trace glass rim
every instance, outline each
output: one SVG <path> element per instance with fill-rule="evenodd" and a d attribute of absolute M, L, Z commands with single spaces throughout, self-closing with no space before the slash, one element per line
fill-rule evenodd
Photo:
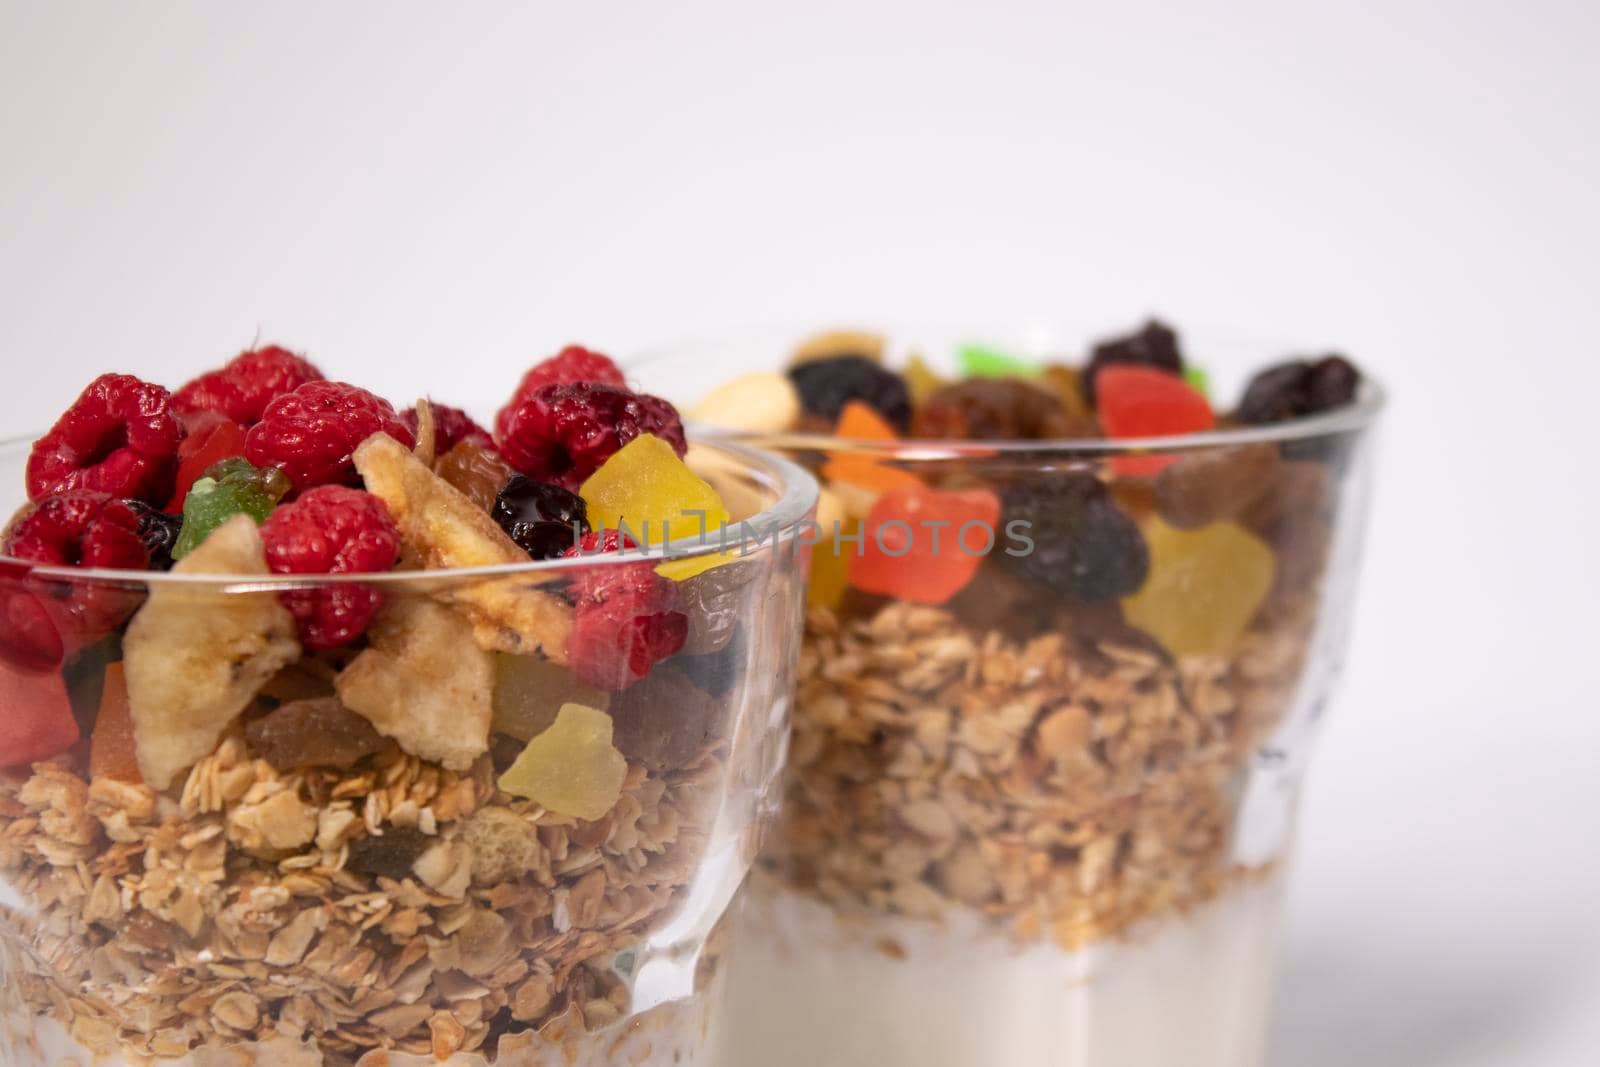
<path fill-rule="evenodd" d="M 994 439 L 905 438 L 894 440 L 849 438 L 822 431 L 755 431 L 690 423 L 702 439 L 738 441 L 762 449 L 847 451 L 903 461 L 933 461 L 1012 454 L 1085 459 L 1154 452 L 1179 453 L 1266 443 L 1296 442 L 1369 429 L 1387 407 L 1389 393 L 1380 380 L 1363 369 L 1360 388 L 1354 401 L 1334 410 L 1263 425 L 1228 426 L 1188 434 L 1116 439 L 1104 438 Z M 725 335 L 695 338 L 639 349 L 620 362 L 624 371 L 632 371 L 689 355 L 695 347 L 733 344 L 751 330 Z M 972 323 L 921 323 L 924 329 L 958 330 L 980 336 L 1004 331 L 975 329 Z M 1041 327 L 1052 336 L 1065 332 L 1063 322 L 1024 320 L 1013 325 L 1013 329 L 1036 330 Z M 803 329 L 783 331 L 769 325 L 753 331 L 801 338 L 808 332 Z M 1245 339 L 1230 338 L 1230 345 L 1266 346 L 1260 339 Z M 898 329 L 885 326 L 866 331 L 888 334 Z M 770 366 L 744 370 L 775 369 Z"/>
<path fill-rule="evenodd" d="M 643 560 L 683 560 L 727 551 L 731 546 L 707 531 L 665 542 L 650 543 L 628 550 L 485 566 L 316 575 L 289 574 L 239 575 L 80 567 L 46 563 L 0 554 L 0 578 L 8 575 L 89 584 L 206 589 L 234 593 L 325 588 L 334 585 L 356 584 L 394 590 L 436 588 L 462 582 L 535 576 L 556 578 L 568 572 L 638 563 Z M 725 436 L 691 438 L 690 446 L 722 451 L 738 461 L 740 470 L 760 472 L 776 494 L 776 500 L 753 516 L 729 522 L 729 527 L 750 526 L 772 530 L 772 547 L 795 538 L 805 517 L 817 503 L 818 483 L 807 470 L 785 457 Z M 0 439 L 0 455 L 29 449 L 38 435 Z"/>

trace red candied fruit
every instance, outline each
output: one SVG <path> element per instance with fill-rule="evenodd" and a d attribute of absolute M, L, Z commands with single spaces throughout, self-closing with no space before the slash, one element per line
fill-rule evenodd
<path fill-rule="evenodd" d="M 247 431 L 245 456 L 255 467 L 278 466 L 299 491 L 323 484 L 357 484 L 358 478 L 351 459 L 355 447 L 374 433 L 385 432 L 409 448 L 414 446 L 414 436 L 387 401 L 359 387 L 336 381 L 312 381 L 269 402 L 259 422 Z"/>
<path fill-rule="evenodd" d="M 160 505 L 169 495 L 183 428 L 171 409 L 168 391 L 129 374 L 103 374 L 91 382 L 49 431 L 34 444 L 26 465 L 26 487 L 31 500 L 73 490 L 92 490 Z"/>
<path fill-rule="evenodd" d="M 16 767 L 49 758 L 67 750 L 79 740 L 80 734 L 62 676 L 56 671 L 36 671 L 20 669 L 0 660 L 0 767 Z"/>
<path fill-rule="evenodd" d="M 626 388 L 626 381 L 621 371 L 608 356 L 577 345 L 569 345 L 553 356 L 536 364 L 526 372 L 506 405 L 501 409 L 496 418 L 496 434 L 503 439 L 507 433 L 507 424 L 511 414 L 539 389 L 548 385 L 588 382 L 612 386 L 618 388 Z"/>
<path fill-rule="evenodd" d="M 679 652 L 687 639 L 688 625 L 678 584 L 655 573 L 653 559 L 633 563 L 599 562 L 574 574 L 568 590 L 575 604 L 574 628 L 567 645 L 571 669 L 586 682 L 610 690 L 622 690 L 647 675 L 654 664 Z M 636 546 L 616 530 L 606 530 L 602 535 L 592 531 L 585 535 L 579 548 L 566 550 L 565 557 L 602 554 Z"/>
<path fill-rule="evenodd" d="M 940 490 L 920 488 L 894 488 L 881 495 L 871 508 L 863 526 L 864 543 L 860 554 L 849 563 L 849 584 L 868 592 L 919 603 L 944 604 L 976 576 L 984 556 L 996 549 L 1000 508 L 999 496 L 987 489 Z"/>
<path fill-rule="evenodd" d="M 492 440 L 487 430 L 477 423 L 462 409 L 429 401 L 434 421 L 435 455 L 442 456 L 459 443 L 464 441 L 484 447 L 492 447 Z M 402 411 L 399 418 L 412 432 L 414 438 L 418 428 L 418 415 L 415 406 Z"/>
<path fill-rule="evenodd" d="M 237 423 L 217 416 L 191 426 L 189 436 L 185 438 L 178 451 L 178 465 L 173 496 L 165 510 L 172 513 L 181 514 L 188 492 L 210 467 L 224 459 L 243 456 L 245 448 L 245 429 Z"/>
<path fill-rule="evenodd" d="M 30 582 L 18 575 L 18 580 L 6 579 L 0 587 L 0 657 L 36 670 L 52 667 L 71 651 L 114 630 L 135 610 L 141 596 L 137 590 L 104 583 Z M 79 491 L 48 497 L 16 521 L 0 549 L 4 555 L 45 565 L 141 570 L 149 566 L 150 553 L 140 535 L 140 515 L 133 505 L 103 493 Z"/>
<path fill-rule="evenodd" d="M 678 411 L 666 400 L 611 386 L 592 383 L 540 386 L 508 416 L 499 445 L 503 457 L 521 472 L 538 481 L 553 483 L 576 493 L 587 478 L 624 445 L 642 434 L 653 434 L 666 440 L 680 458 L 688 449 Z"/>
<path fill-rule="evenodd" d="M 173 409 L 186 418 L 198 412 L 213 412 L 247 427 L 259 421 L 268 404 L 277 397 L 293 391 L 303 384 L 324 379 L 322 373 L 305 358 L 276 345 L 241 352 L 221 368 L 204 374 L 187 383 L 173 395 Z"/>
<path fill-rule="evenodd" d="M 1108 437 L 1122 439 L 1184 435 L 1213 429 L 1216 423 L 1215 415 L 1205 395 L 1178 376 L 1153 368 L 1129 365 L 1110 365 L 1100 370 L 1096 385 L 1099 419 Z M 1158 474 L 1178 458 L 1173 455 L 1117 456 L 1112 463 L 1119 474 L 1134 476 Z"/>
<path fill-rule="evenodd" d="M 326 485 L 310 489 L 292 502 L 276 508 L 260 527 L 267 561 L 274 574 L 383 573 L 393 568 L 400 554 L 400 535 L 383 502 L 368 492 L 340 486 Z M 316 590 L 291 590 L 282 594 L 285 605 L 297 619 L 302 644 L 315 651 L 341 647 L 364 633 L 382 604 L 381 591 L 361 584 L 332 584 Z"/>

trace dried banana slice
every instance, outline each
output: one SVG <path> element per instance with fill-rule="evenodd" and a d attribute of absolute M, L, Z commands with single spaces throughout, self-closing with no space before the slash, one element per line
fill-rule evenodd
<path fill-rule="evenodd" d="M 480 507 L 431 470 L 395 440 L 380 432 L 365 440 L 354 452 L 354 462 L 368 490 L 383 500 L 397 523 L 409 554 L 430 568 L 457 568 L 527 563 L 529 558 Z M 475 639 L 481 648 L 520 654 L 542 651 L 547 658 L 563 664 L 572 623 L 570 606 L 526 577 L 462 580 L 439 594 L 440 598 L 461 604 L 472 620 Z"/>
<path fill-rule="evenodd" d="M 130 712 L 140 773 L 156 789 L 167 789 L 175 777 L 214 749 L 225 730 L 282 667 L 297 660 L 301 653 L 294 619 L 274 592 L 220 593 L 214 590 L 157 582 L 145 603 L 130 623 L 123 643 Z M 256 576 L 270 573 L 255 520 L 241 514 L 229 519 L 174 567 L 174 573 Z"/>

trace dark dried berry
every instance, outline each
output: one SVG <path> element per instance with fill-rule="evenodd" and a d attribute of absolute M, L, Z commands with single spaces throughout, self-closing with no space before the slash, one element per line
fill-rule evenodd
<path fill-rule="evenodd" d="M 674 769 L 684 766 L 703 751 L 719 732 L 723 711 L 721 703 L 673 666 L 682 661 L 679 657 L 649 673 L 644 679 L 615 698 L 610 709 L 614 729 L 613 744 L 632 762 L 638 762 L 654 769 Z"/>
<path fill-rule="evenodd" d="M 352 870 L 399 880 L 410 876 L 415 862 L 427 848 L 437 840 L 419 830 L 390 824 L 385 826 L 381 836 L 363 836 L 350 841 L 348 848 L 347 867 Z"/>
<path fill-rule="evenodd" d="M 1095 435 L 1094 425 L 1068 413 L 1056 396 L 1026 382 L 1009 378 L 972 378 L 940 388 L 929 397 L 915 414 L 913 436 L 921 438 L 983 440 L 1040 440 Z"/>
<path fill-rule="evenodd" d="M 248 723 L 244 732 L 253 752 L 279 771 L 291 771 L 309 767 L 349 768 L 364 757 L 380 751 L 387 743 L 367 719 L 343 706 L 336 697 L 323 697 L 289 702 Z"/>
<path fill-rule="evenodd" d="M 149 552 L 149 569 L 168 572 L 174 564 L 173 549 L 178 539 L 183 523 L 182 515 L 165 512 L 138 501 L 123 501 L 131 507 L 138 518 L 137 530 L 138 536 Z"/>
<path fill-rule="evenodd" d="M 1295 360 L 1264 369 L 1252 378 L 1235 414 L 1237 421 L 1253 425 L 1268 424 L 1327 411 L 1351 403 L 1360 384 L 1360 373 L 1349 361 L 1339 355 L 1329 355 L 1317 360 Z"/>
<path fill-rule="evenodd" d="M 575 493 L 556 485 L 538 482 L 518 473 L 506 481 L 497 494 L 491 513 L 508 536 L 536 560 L 555 558 L 572 549 L 581 536 L 589 532 L 584 500 Z"/>
<path fill-rule="evenodd" d="M 1119 509 L 1105 485 L 1086 472 L 1070 472 L 1063 475 L 1039 479 L 1007 489 L 1002 498 L 1002 514 L 1009 535 L 1015 523 L 1025 523 L 1014 528 L 1033 543 L 1016 546 L 1022 555 L 1001 554 L 997 558 L 1015 573 L 1041 583 L 1064 596 L 1081 601 L 1102 601 L 1131 594 L 1142 585 L 1149 569 L 1149 550 L 1135 522 Z"/>
<path fill-rule="evenodd" d="M 1096 402 L 1096 379 L 1100 370 L 1110 365 L 1131 365 L 1146 366 L 1181 374 L 1184 366 L 1177 333 L 1159 321 L 1151 319 L 1136 333 L 1100 342 L 1093 347 L 1090 360 L 1080 376 L 1080 381 L 1086 398 L 1092 407 Z"/>
<path fill-rule="evenodd" d="M 909 431 L 912 411 L 909 391 L 903 378 L 864 356 L 848 355 L 806 361 L 789 368 L 788 375 L 796 388 L 806 411 L 833 424 L 848 401 L 861 400 L 882 415 L 901 433 Z"/>

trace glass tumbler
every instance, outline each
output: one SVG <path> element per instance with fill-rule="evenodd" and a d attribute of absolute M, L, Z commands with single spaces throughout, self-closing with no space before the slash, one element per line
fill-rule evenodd
<path fill-rule="evenodd" d="M 791 533 L 813 510 L 816 482 L 796 465 L 731 444 L 698 443 L 688 461 L 719 489 L 734 515 L 780 532 L 680 582 L 688 636 L 683 650 L 625 689 L 598 690 L 562 667 L 572 621 L 565 590 L 616 580 L 625 570 L 720 551 L 715 541 L 679 541 L 650 551 L 457 571 L 406 571 L 305 581 L 267 573 L 254 523 L 238 515 L 168 573 L 95 571 L 0 559 L 0 754 L 10 766 L 0 774 L 0 1062 L 12 1067 L 104 1064 L 305 1066 L 705 1064 L 708 1016 L 717 1003 L 723 946 L 718 924 L 751 863 L 782 764 L 803 601 L 804 556 Z M 286 601 L 358 595 L 382 598 L 373 627 L 358 645 L 326 654 L 300 648 Z M 26 442 L 0 446 L 0 485 L 21 485 Z"/>
<path fill-rule="evenodd" d="M 1352 406 L 1284 424 L 1137 441 L 855 441 L 808 433 L 746 437 L 816 470 L 823 485 L 782 815 L 743 894 L 721 1048 L 725 1067 L 1253 1067 L 1262 1061 L 1285 868 L 1300 781 L 1344 650 L 1371 474 L 1372 432 L 1383 398 L 1369 380 Z M 633 367 L 644 383 L 688 403 L 723 376 L 782 365 L 787 339 L 767 336 L 679 348 Z M 1227 395 L 1278 352 L 1202 338 L 1188 347 Z M 937 371 L 963 340 L 997 341 L 997 332 L 889 331 L 888 366 L 913 353 Z M 1041 360 L 1075 352 L 1057 330 L 999 338 L 1008 354 Z M 1106 596 L 1125 569 L 1144 567 L 1135 592 Z"/>

